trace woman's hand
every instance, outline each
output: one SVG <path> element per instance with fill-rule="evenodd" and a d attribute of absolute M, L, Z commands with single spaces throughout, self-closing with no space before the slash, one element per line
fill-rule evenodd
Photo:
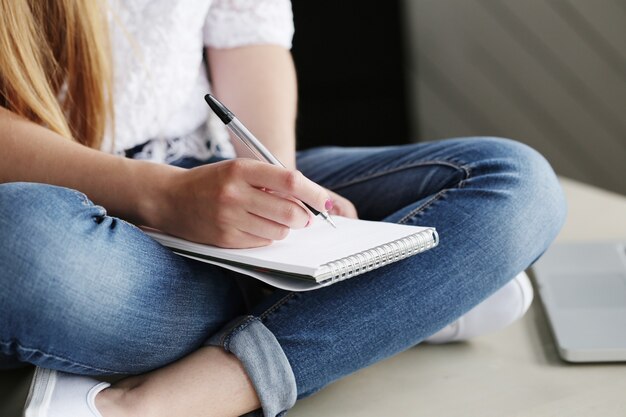
<path fill-rule="evenodd" d="M 234 159 L 191 169 L 172 172 L 165 186 L 166 191 L 155 208 L 155 216 L 151 226 L 180 237 L 197 242 L 232 248 L 241 248 L 263 246 L 286 237 L 290 229 L 306 227 L 312 219 L 312 214 L 293 198 L 304 202 L 321 211 L 330 197 L 328 191 L 304 177 L 300 172 L 249 159 Z"/>
<path fill-rule="evenodd" d="M 350 218 L 358 218 L 357 210 L 354 205 L 350 201 L 343 197 L 333 192 L 334 191 L 327 190 L 333 203 L 333 208 L 329 212 L 330 215 L 337 215 Z"/>

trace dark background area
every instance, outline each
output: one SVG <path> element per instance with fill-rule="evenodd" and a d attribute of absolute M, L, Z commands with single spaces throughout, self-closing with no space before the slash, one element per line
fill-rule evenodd
<path fill-rule="evenodd" d="M 292 2 L 296 30 L 292 50 L 298 75 L 299 85 L 298 148 L 303 149 L 320 145 L 369 146 L 408 143 L 407 103 L 401 20 L 401 7 L 399 1 L 376 2 L 372 1 L 352 2 L 312 1 L 296 0 Z"/>

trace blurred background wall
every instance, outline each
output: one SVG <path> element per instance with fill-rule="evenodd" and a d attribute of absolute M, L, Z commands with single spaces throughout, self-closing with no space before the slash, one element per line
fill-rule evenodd
<path fill-rule="evenodd" d="M 299 128 L 300 148 L 331 143 L 343 145 L 379 145 L 464 136 L 489 135 L 513 138 L 531 145 L 547 157 L 559 174 L 626 195 L 626 0 L 401 0 L 345 2 L 293 0 L 296 31 L 294 54 L 301 84 L 301 96 Z M 394 114 L 396 123 L 389 124 Z M 346 129 L 346 120 L 352 128 Z"/>
<path fill-rule="evenodd" d="M 529 144 L 543 153 L 551 162 L 559 174 L 626 194 L 626 0 L 404 0 L 405 19 L 409 48 L 407 53 L 413 128 L 419 139 L 424 140 L 453 136 L 492 135 L 511 137 Z"/>

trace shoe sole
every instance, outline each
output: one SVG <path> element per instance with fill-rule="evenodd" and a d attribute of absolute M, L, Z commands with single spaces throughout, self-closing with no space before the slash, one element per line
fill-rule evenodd
<path fill-rule="evenodd" d="M 50 405 L 51 399 L 57 376 L 56 371 L 36 367 L 24 408 L 23 417 L 46 417 Z"/>
<path fill-rule="evenodd" d="M 527 312 L 531 305 L 534 298 L 534 290 L 531 282 L 527 274 L 523 271 L 515 277 L 515 281 L 517 284 L 522 295 L 522 309 L 519 316 L 521 318 Z"/>

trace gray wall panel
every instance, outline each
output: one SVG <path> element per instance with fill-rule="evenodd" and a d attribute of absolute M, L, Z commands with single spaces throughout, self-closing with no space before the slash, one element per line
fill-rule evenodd
<path fill-rule="evenodd" d="M 424 140 L 456 136 L 495 135 L 509 137 L 525 142 L 542 152 L 551 162 L 559 174 L 626 194 L 626 0 L 405 0 L 406 29 L 409 49 L 407 70 L 412 92 L 414 136 Z"/>

